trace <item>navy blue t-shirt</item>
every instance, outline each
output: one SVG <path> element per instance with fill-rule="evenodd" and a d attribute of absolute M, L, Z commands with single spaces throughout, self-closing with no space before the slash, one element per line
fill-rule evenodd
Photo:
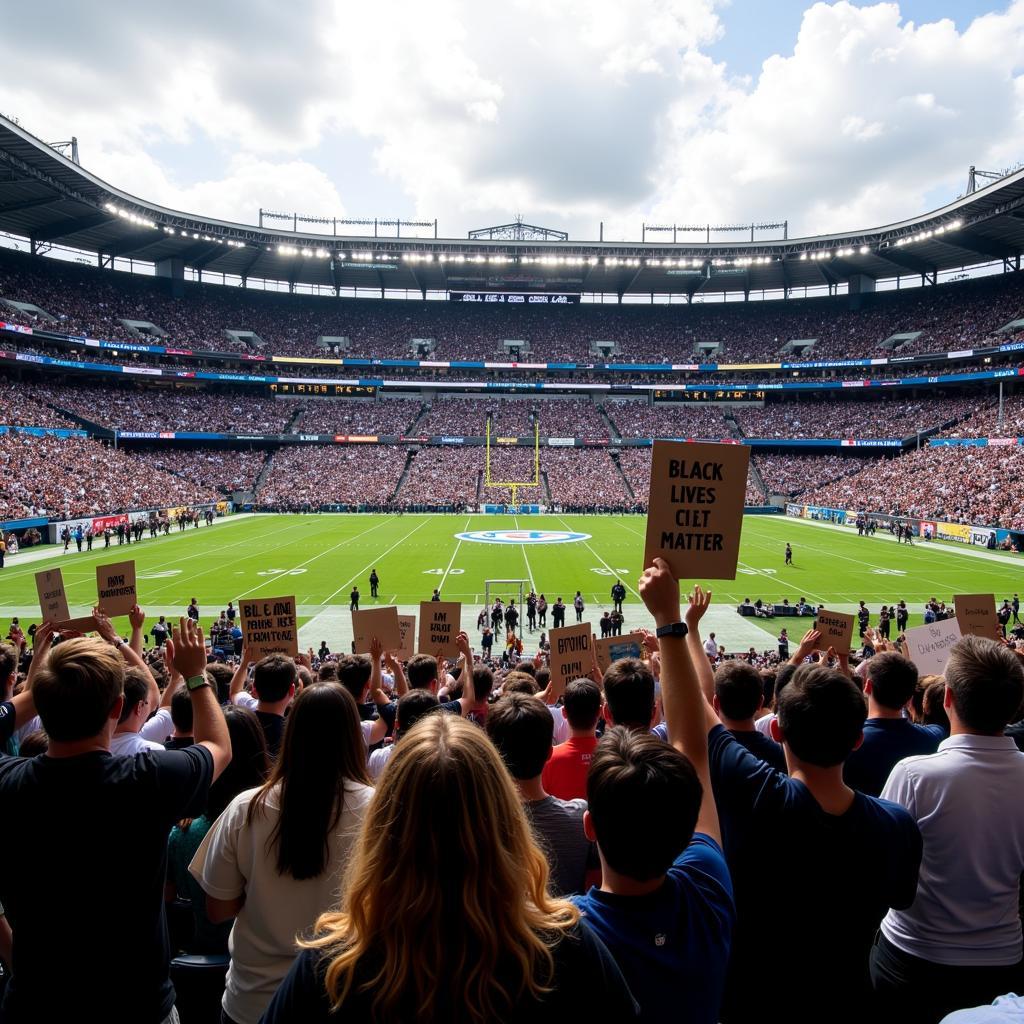
<path fill-rule="evenodd" d="M 850 807 L 840 816 L 826 813 L 803 783 L 777 771 L 745 750 L 723 726 L 709 731 L 709 753 L 712 779 L 735 896 L 737 920 L 722 1018 L 730 1022 L 760 1019 L 766 1013 L 766 990 L 751 981 L 762 976 L 767 958 L 780 955 L 799 967 L 799 983 L 786 987 L 786 1022 L 821 1021 L 823 1013 L 832 1021 L 861 1020 L 870 996 L 868 958 L 875 931 L 889 908 L 907 908 L 915 899 L 922 849 L 919 827 L 909 813 L 897 804 L 856 793 Z"/>
<path fill-rule="evenodd" d="M 864 727 L 862 745 L 851 753 L 844 765 L 844 782 L 849 786 L 871 796 L 879 796 L 895 764 L 906 757 L 936 753 L 940 741 L 946 738 L 946 732 L 940 725 L 918 725 L 905 719 L 873 718 L 867 720 Z"/>
<path fill-rule="evenodd" d="M 663 886 L 647 896 L 624 896 L 591 888 L 587 894 L 573 898 L 587 923 L 610 949 L 641 1009 L 640 1021 L 679 1024 L 714 1024 L 718 1019 L 735 913 L 730 876 L 719 844 L 707 835 L 695 834 L 689 846 L 682 852 L 668 872 Z"/>
<path fill-rule="evenodd" d="M 16 717 L 15 708 L 13 702 L 4 702 L 0 704 L 0 746 L 4 745 L 11 737 L 15 732 Z"/>
<path fill-rule="evenodd" d="M 757 758 L 768 763 L 779 772 L 788 773 L 783 746 L 755 729 L 753 730 L 729 730 L 734 739 Z"/>

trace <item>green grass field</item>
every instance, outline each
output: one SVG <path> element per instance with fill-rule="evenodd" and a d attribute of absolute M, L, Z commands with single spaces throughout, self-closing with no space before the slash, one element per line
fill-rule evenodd
<path fill-rule="evenodd" d="M 487 579 L 527 579 L 553 603 L 560 594 L 568 605 L 578 588 L 589 605 L 585 619 L 597 623 L 617 576 L 627 585 L 626 624 L 648 624 L 635 590 L 641 567 L 645 521 L 642 516 L 565 516 L 521 517 L 473 516 L 263 515 L 233 519 L 126 547 L 54 554 L 41 559 L 27 552 L 10 558 L 0 577 L 0 627 L 5 636 L 11 616 L 18 615 L 24 624 L 40 619 L 33 574 L 57 564 L 62 568 L 72 614 L 85 614 L 95 597 L 95 565 L 135 557 L 141 605 L 151 614 L 181 615 L 191 596 L 197 597 L 205 623 L 227 605 L 250 596 L 296 595 L 305 644 L 325 639 L 334 647 L 351 635 L 348 605 L 352 584 L 360 585 L 363 607 L 372 606 L 367 578 L 374 567 L 381 578 L 379 604 L 414 606 L 439 586 L 445 599 L 464 602 L 464 625 L 475 622 Z M 850 610 L 861 599 L 867 600 L 875 623 L 879 604 L 906 600 L 917 624 L 923 602 L 933 595 L 948 602 L 955 593 L 994 593 L 998 601 L 1024 588 L 1020 563 L 1010 556 L 922 543 L 908 549 L 887 537 L 861 538 L 852 532 L 779 517 L 749 516 L 744 520 L 738 579 L 711 583 L 716 599 L 711 626 L 729 647 L 767 644 L 784 624 L 794 633 L 810 620 L 752 620 L 735 615 L 734 606 L 746 597 L 795 603 L 799 597 L 839 610 Z M 456 539 L 460 532 L 502 530 L 572 531 L 590 536 L 570 543 L 495 544 Z M 787 540 L 794 546 L 795 566 L 784 567 L 783 550 Z"/>

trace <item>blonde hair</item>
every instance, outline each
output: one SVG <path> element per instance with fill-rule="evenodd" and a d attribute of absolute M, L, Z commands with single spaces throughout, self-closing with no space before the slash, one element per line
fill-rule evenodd
<path fill-rule="evenodd" d="M 53 647 L 35 678 L 33 692 L 36 708 L 50 739 L 65 742 L 94 737 L 100 733 L 123 692 L 125 677 L 125 664 L 117 650 L 98 638 L 72 638 Z"/>
<path fill-rule="evenodd" d="M 377 786 L 346 873 L 341 907 L 318 918 L 316 937 L 302 945 L 322 949 L 329 960 L 325 986 L 335 1011 L 354 993 L 371 993 L 374 1021 L 437 1020 L 442 1011 L 476 1023 L 502 1018 L 523 997 L 537 999 L 550 991 L 554 978 L 553 947 L 579 922 L 579 911 L 570 903 L 547 894 L 549 865 L 534 840 L 517 792 L 493 745 L 476 725 L 445 713 L 426 716 L 403 736 Z M 498 980 L 499 965 L 509 986 Z"/>

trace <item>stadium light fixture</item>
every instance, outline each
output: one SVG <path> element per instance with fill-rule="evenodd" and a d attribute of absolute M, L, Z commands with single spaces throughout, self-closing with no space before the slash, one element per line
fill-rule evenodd
<path fill-rule="evenodd" d="M 867 245 L 863 245 L 859 247 L 859 252 L 862 256 L 867 254 L 871 251 Z"/>

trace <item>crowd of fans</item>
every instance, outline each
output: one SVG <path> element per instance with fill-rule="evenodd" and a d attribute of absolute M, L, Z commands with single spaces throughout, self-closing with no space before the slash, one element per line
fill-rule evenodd
<path fill-rule="evenodd" d="M 698 403 L 678 405 L 649 405 L 644 401 L 610 401 L 605 403 L 604 408 L 620 437 L 630 438 L 675 437 L 717 440 L 733 436 L 725 417 L 722 406 L 706 406 Z"/>
<path fill-rule="evenodd" d="M 261 507 L 283 509 L 313 509 L 326 505 L 360 506 L 387 504 L 393 498 L 406 463 L 407 450 L 369 444 L 363 444 L 337 446 L 305 445 L 281 447 L 274 453 L 257 495 L 257 502 Z"/>
<path fill-rule="evenodd" d="M 769 496 L 773 494 L 799 495 L 825 485 L 863 469 L 867 464 L 878 465 L 878 460 L 847 456 L 825 455 L 764 454 L 759 452 L 751 455 L 751 462 L 759 472 Z"/>
<path fill-rule="evenodd" d="M 219 494 L 206 483 L 199 484 L 138 459 L 126 451 L 92 439 L 44 437 L 8 433 L 0 435 L 0 509 L 4 518 L 12 520 L 33 517 L 67 518 L 182 505 L 191 505 L 220 498 Z M 168 465 L 173 465 L 174 455 L 165 456 Z"/>
<path fill-rule="evenodd" d="M 941 432 L 940 436 L 964 438 L 987 437 L 999 438 L 1024 436 L 1024 396 L 1009 396 L 1004 399 L 1001 420 L 998 400 L 990 398 L 978 412 L 947 430 Z"/>
<path fill-rule="evenodd" d="M 404 435 L 409 433 L 423 407 L 418 400 L 379 397 L 375 400 L 330 398 L 306 400 L 301 416 L 292 424 L 291 431 L 304 433 L 376 435 Z M 282 404 L 293 409 L 299 408 L 290 400 L 282 400 Z"/>
<path fill-rule="evenodd" d="M 164 471 L 186 479 L 202 492 L 212 494 L 220 492 L 251 491 L 269 456 L 268 452 L 262 449 L 182 448 L 159 448 L 155 449 L 132 449 L 131 456 L 140 473 L 153 469 Z"/>
<path fill-rule="evenodd" d="M 0 377 L 0 425 L 61 428 L 78 428 L 80 425 L 37 398 L 30 390 Z"/>
<path fill-rule="evenodd" d="M 606 449 L 592 449 L 549 448 L 543 451 L 541 464 L 552 502 L 562 507 L 628 508 L 634 503 L 628 494 L 621 471 Z"/>
<path fill-rule="evenodd" d="M 869 296 L 861 309 L 851 311 L 848 297 L 771 302 L 652 305 L 585 304 L 566 307 L 467 306 L 444 302 L 348 300 L 187 283 L 183 299 L 170 298 L 165 281 L 7 253 L 0 254 L 0 298 L 34 303 L 58 320 L 57 324 L 40 321 L 38 326 L 112 340 L 139 340 L 122 320 L 149 321 L 166 333 L 166 343 L 177 348 L 305 356 L 332 355 L 317 339 L 349 337 L 348 356 L 412 358 L 411 338 L 435 339 L 427 359 L 506 359 L 505 339 L 524 339 L 531 347 L 524 361 L 605 361 L 590 349 L 598 338 L 617 342 L 614 362 L 776 361 L 787 342 L 816 339 L 813 349 L 789 361 L 886 355 L 881 343 L 895 334 L 915 334 L 898 353 L 956 350 L 997 339 L 996 331 L 1020 315 L 1024 306 L 1018 275 L 1007 275 Z M 225 331 L 250 332 L 259 339 L 234 340 Z M 703 356 L 698 346 L 719 345 Z"/>
<path fill-rule="evenodd" d="M 405 506 L 418 505 L 444 506 L 454 504 L 475 504 L 478 499 L 482 462 L 472 454 L 483 449 L 467 449 L 457 446 L 422 447 L 412 457 L 396 498 L 398 503 Z"/>
<path fill-rule="evenodd" d="M 800 968 L 784 985 L 784 1018 L 793 1024 L 830 1022 L 993 1023 L 1019 1016 L 1024 975 L 1019 897 L 1024 861 L 1023 663 L 1014 645 L 969 635 L 952 646 L 942 677 L 924 677 L 884 633 L 865 626 L 856 649 L 818 651 L 818 632 L 779 642 L 778 653 L 727 658 L 704 622 L 711 598 L 698 587 L 686 595 L 660 560 L 636 584 L 648 617 L 639 653 L 561 680 L 540 649 L 493 656 L 487 608 L 479 645 L 461 632 L 449 661 L 424 651 L 402 661 L 371 636 L 368 654 L 332 654 L 327 636 L 316 653 L 257 657 L 240 644 L 208 651 L 196 620 L 151 626 L 160 649 L 145 654 L 146 614 L 132 608 L 126 640 L 97 608 L 91 638 L 39 624 L 29 643 L 20 627 L 0 649 L 0 815 L 19 840 L 0 846 L 0 959 L 5 965 L 4 1021 L 73 1019 L 85 991 L 102 991 L 106 1022 L 191 1023 L 221 1014 L 234 1024 L 327 1024 L 338 1019 L 448 1023 L 587 1020 L 743 1024 L 764 1017 L 764 951 L 779 948 Z M 71 948 L 117 950 L 117 956 L 69 956 L 54 984 L 51 935 L 57 919 Z M 180 967 L 178 951 L 226 968 L 226 977 Z M 213 631 L 241 634 L 230 603 Z M 96 892 L 121 893 L 95 912 Z M 132 886 L 123 893 L 128 848 Z"/>
<path fill-rule="evenodd" d="M 858 472 L 805 492 L 802 497 L 806 502 L 827 507 L 868 511 L 1014 529 L 1024 529 L 1024 449 L 1017 446 L 976 447 L 972 446 L 923 447 L 889 460 L 871 461 Z"/>

